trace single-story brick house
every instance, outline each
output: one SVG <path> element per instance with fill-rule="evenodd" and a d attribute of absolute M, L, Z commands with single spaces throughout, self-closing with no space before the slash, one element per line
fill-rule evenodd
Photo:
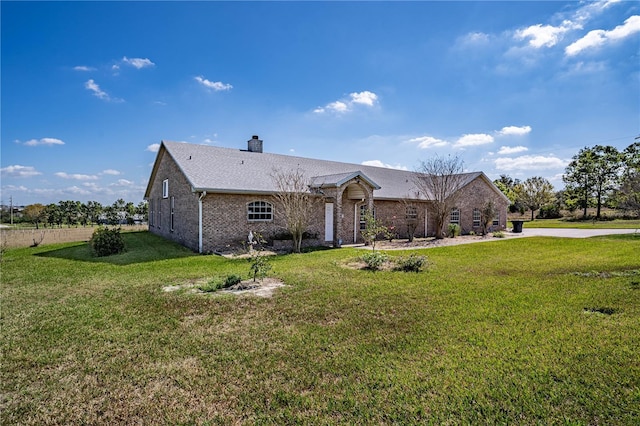
<path fill-rule="evenodd" d="M 254 135 L 245 150 L 163 141 L 158 152 L 144 197 L 149 202 L 149 231 L 202 253 L 224 251 L 230 247 L 236 247 L 247 241 L 248 232 L 259 233 L 269 241 L 276 242 L 286 233 L 284 220 L 274 196 L 278 189 L 273 179 L 274 170 L 302 170 L 308 179 L 318 207 L 306 233 L 314 237 L 307 244 L 335 246 L 362 242 L 360 231 L 364 225 L 364 211 L 372 208 L 376 218 L 391 227 L 399 238 L 407 238 L 409 220 L 415 227 L 414 236 L 420 237 L 435 235 L 435 226 L 428 197 L 415 189 L 416 172 L 267 153 L 263 152 L 263 142 Z M 463 233 L 480 232 L 480 210 L 487 200 L 493 200 L 499 212 L 493 222 L 492 229 L 504 229 L 509 201 L 483 172 L 463 173 L 464 181 L 458 207 L 452 212 L 450 220 L 460 225 Z"/>

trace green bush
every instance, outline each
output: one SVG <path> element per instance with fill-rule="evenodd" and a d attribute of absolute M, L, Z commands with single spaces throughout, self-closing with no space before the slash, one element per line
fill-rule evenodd
<path fill-rule="evenodd" d="M 396 270 L 407 272 L 420 272 L 426 264 L 427 260 L 426 256 L 420 255 L 412 254 L 407 257 L 399 257 L 396 261 Z"/>
<path fill-rule="evenodd" d="M 124 241 L 119 228 L 113 228 L 111 229 L 102 227 L 98 227 L 94 232 L 90 241 L 89 242 L 95 256 L 100 257 L 108 256 L 121 253 L 124 251 L 125 247 Z"/>
<path fill-rule="evenodd" d="M 366 268 L 374 271 L 379 270 L 388 259 L 388 256 L 384 253 L 372 251 L 360 256 L 360 260 L 366 264 Z"/>
<path fill-rule="evenodd" d="M 448 227 L 448 236 L 452 237 L 450 238 L 455 238 L 455 237 L 460 235 L 461 231 L 461 229 L 459 225 L 457 224 L 449 224 Z"/>
<path fill-rule="evenodd" d="M 498 238 L 505 238 L 505 234 L 501 231 L 497 231 L 493 233 L 493 237 Z"/>
<path fill-rule="evenodd" d="M 203 292 L 214 292 L 221 289 L 228 288 L 235 285 L 240 283 L 243 280 L 240 276 L 233 274 L 227 276 L 224 280 L 219 277 L 215 277 L 210 280 L 205 284 L 198 287 L 199 290 Z"/>
<path fill-rule="evenodd" d="M 227 276 L 224 283 L 224 287 L 226 288 L 238 284 L 243 280 L 240 276 L 233 274 Z"/>

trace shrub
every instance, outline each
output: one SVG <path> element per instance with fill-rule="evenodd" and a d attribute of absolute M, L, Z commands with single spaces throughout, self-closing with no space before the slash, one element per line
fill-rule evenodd
<path fill-rule="evenodd" d="M 238 284 L 243 280 L 240 276 L 233 274 L 227 276 L 224 280 L 218 277 L 214 277 L 205 284 L 198 287 L 199 290 L 205 292 L 213 292 L 221 289 L 228 288 L 234 285 Z"/>
<path fill-rule="evenodd" d="M 233 274 L 227 276 L 224 283 L 224 287 L 226 288 L 238 284 L 243 280 L 240 276 Z"/>
<path fill-rule="evenodd" d="M 497 231 L 493 233 L 493 237 L 496 238 L 505 238 L 505 234 L 501 231 Z"/>
<path fill-rule="evenodd" d="M 459 225 L 457 224 L 449 224 L 448 227 L 448 234 L 451 238 L 455 238 L 455 237 L 460 235 L 461 229 Z"/>
<path fill-rule="evenodd" d="M 268 256 L 262 253 L 262 250 L 254 250 L 250 258 L 248 259 L 251 264 L 250 267 L 251 274 L 254 282 L 256 281 L 256 278 L 264 278 L 272 267 L 268 258 Z"/>
<path fill-rule="evenodd" d="M 420 272 L 427 262 L 426 256 L 412 254 L 407 257 L 401 257 L 396 260 L 397 265 L 396 270 L 407 272 Z"/>
<path fill-rule="evenodd" d="M 366 264 L 366 268 L 374 271 L 379 270 L 389 257 L 384 253 L 372 251 L 360 256 L 360 260 Z"/>
<path fill-rule="evenodd" d="M 111 229 L 102 227 L 98 227 L 94 232 L 90 241 L 89 242 L 95 256 L 100 257 L 108 256 L 121 253 L 124 251 L 125 247 L 124 241 L 119 228 L 113 228 Z"/>

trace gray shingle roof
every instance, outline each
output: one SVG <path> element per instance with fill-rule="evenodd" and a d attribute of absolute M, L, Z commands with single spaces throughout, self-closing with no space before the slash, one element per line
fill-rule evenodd
<path fill-rule="evenodd" d="M 271 177 L 275 170 L 289 170 L 300 168 L 314 183 L 321 184 L 323 179 L 333 180 L 337 182 L 355 172 L 361 172 L 370 181 L 381 187 L 373 192 L 376 199 L 390 199 L 415 198 L 416 188 L 414 182 L 415 172 L 386 168 L 314 159 L 277 154 L 252 152 L 236 149 L 184 143 L 163 141 L 158 155 L 158 159 L 163 149 L 173 158 L 190 183 L 194 191 L 230 193 L 274 193 L 277 189 Z M 481 172 L 465 173 L 467 184 L 479 176 L 487 177 Z M 146 197 L 151 188 L 147 188 Z M 420 194 L 420 198 L 424 198 L 424 194 Z"/>

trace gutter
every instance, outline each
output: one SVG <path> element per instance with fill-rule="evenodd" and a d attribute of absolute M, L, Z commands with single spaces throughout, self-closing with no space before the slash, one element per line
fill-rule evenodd
<path fill-rule="evenodd" d="M 206 197 L 207 193 L 206 191 L 203 191 L 200 196 L 198 200 L 199 216 L 199 228 L 198 232 L 199 236 L 199 253 L 203 253 L 203 199 Z"/>

